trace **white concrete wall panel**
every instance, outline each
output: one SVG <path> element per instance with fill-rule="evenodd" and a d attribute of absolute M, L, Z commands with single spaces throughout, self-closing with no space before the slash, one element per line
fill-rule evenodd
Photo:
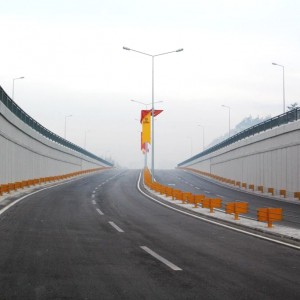
<path fill-rule="evenodd" d="M 300 121 L 296 121 L 261 133 L 237 142 L 186 164 L 180 167 L 188 167 L 207 172 L 227 178 L 256 185 L 262 185 L 266 188 L 271 187 L 275 188 L 276 190 L 285 189 L 291 194 L 300 190 Z"/>
<path fill-rule="evenodd" d="M 99 161 L 72 150 L 54 142 L 48 139 L 31 128 L 17 117 L 0 102 L 0 184 L 19 181 L 29 179 L 60 175 L 77 171 L 107 166 L 103 163 Z"/>

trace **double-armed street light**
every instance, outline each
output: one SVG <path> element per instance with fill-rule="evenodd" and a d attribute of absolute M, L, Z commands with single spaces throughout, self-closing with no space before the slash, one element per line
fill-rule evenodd
<path fill-rule="evenodd" d="M 14 78 L 13 77 L 12 91 L 12 100 L 14 100 L 14 84 L 15 80 L 24 79 L 25 78 L 23 75 L 22 77 Z"/>
<path fill-rule="evenodd" d="M 153 55 L 126 47 L 123 47 L 123 49 L 128 51 L 132 51 L 148 56 L 152 58 L 152 103 L 152 137 L 151 146 L 152 144 L 151 150 L 152 148 L 151 155 L 152 155 L 151 158 L 152 158 L 151 165 L 152 181 L 154 181 L 154 110 L 155 112 L 154 107 L 154 59 L 155 57 L 164 55 L 172 53 L 179 52 L 183 51 L 183 48 L 172 51 L 162 53 Z"/>
<path fill-rule="evenodd" d="M 283 113 L 285 113 L 285 75 L 284 66 L 273 62 L 272 65 L 273 65 L 277 66 L 282 67 L 283 73 Z"/>

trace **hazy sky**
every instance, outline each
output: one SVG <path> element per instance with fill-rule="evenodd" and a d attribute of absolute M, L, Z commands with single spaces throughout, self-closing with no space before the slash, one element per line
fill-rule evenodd
<path fill-rule="evenodd" d="M 143 157 L 140 151 L 140 110 L 143 106 L 129 101 L 132 99 L 147 103 L 151 103 L 151 58 L 131 51 L 122 50 L 123 46 L 152 54 L 156 54 L 184 47 L 184 51 L 155 58 L 155 101 L 164 101 L 156 106 L 165 111 L 157 117 L 155 129 L 156 168 L 172 167 L 202 150 L 202 129 L 199 124 L 205 127 L 205 145 L 228 131 L 228 110 L 220 105 L 224 104 L 231 107 L 231 123 L 232 127 L 249 115 L 256 116 L 276 115 L 282 113 L 282 68 L 271 64 L 275 62 L 285 66 L 286 94 L 286 103 L 300 102 L 300 1 L 276 0 L 245 1 L 189 0 L 135 0 L 0 0 L 0 34 L 1 38 L 0 73 L 0 85 L 11 95 L 13 78 L 25 75 L 25 79 L 15 81 L 15 101 L 30 115 L 53 132 L 63 136 L 65 116 L 72 114 L 67 120 L 67 139 L 83 147 L 85 138 L 87 150 L 103 157 L 111 157 L 123 166 L 134 168 L 142 167 Z"/>

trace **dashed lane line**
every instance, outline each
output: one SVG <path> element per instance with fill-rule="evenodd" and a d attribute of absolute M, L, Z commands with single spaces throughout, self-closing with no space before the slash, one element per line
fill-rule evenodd
<path fill-rule="evenodd" d="M 92 200 L 92 204 L 95 205 L 96 205 L 96 201 L 94 200 Z"/>
<path fill-rule="evenodd" d="M 111 221 L 107 222 L 119 232 L 122 233 L 125 232 L 118 226 L 113 222 Z"/>
<path fill-rule="evenodd" d="M 100 215 L 104 215 L 104 214 L 98 207 L 96 210 Z"/>
<path fill-rule="evenodd" d="M 171 262 L 159 255 L 158 254 L 147 247 L 145 246 L 141 246 L 141 250 L 142 249 L 155 258 L 166 265 L 170 268 L 175 271 L 181 271 L 183 270 Z"/>

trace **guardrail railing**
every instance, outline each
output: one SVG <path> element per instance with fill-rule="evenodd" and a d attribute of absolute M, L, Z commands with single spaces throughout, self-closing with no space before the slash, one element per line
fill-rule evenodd
<path fill-rule="evenodd" d="M 0 85 L 0 101 L 14 114 L 21 120 L 33 129 L 42 135 L 50 140 L 66 147 L 87 156 L 96 160 L 109 166 L 113 166 L 113 164 L 97 156 L 86 150 L 67 140 L 52 132 L 46 128 L 36 121 L 31 117 L 16 104 L 6 93 Z"/>
<path fill-rule="evenodd" d="M 179 167 L 193 161 L 194 160 L 204 156 L 220 149 L 228 146 L 236 142 L 264 131 L 295 121 L 300 120 L 300 108 L 296 108 L 296 109 L 289 111 L 285 113 L 269 119 L 268 120 L 258 124 L 238 133 L 214 146 L 209 148 L 198 154 L 178 164 L 178 168 Z"/>

